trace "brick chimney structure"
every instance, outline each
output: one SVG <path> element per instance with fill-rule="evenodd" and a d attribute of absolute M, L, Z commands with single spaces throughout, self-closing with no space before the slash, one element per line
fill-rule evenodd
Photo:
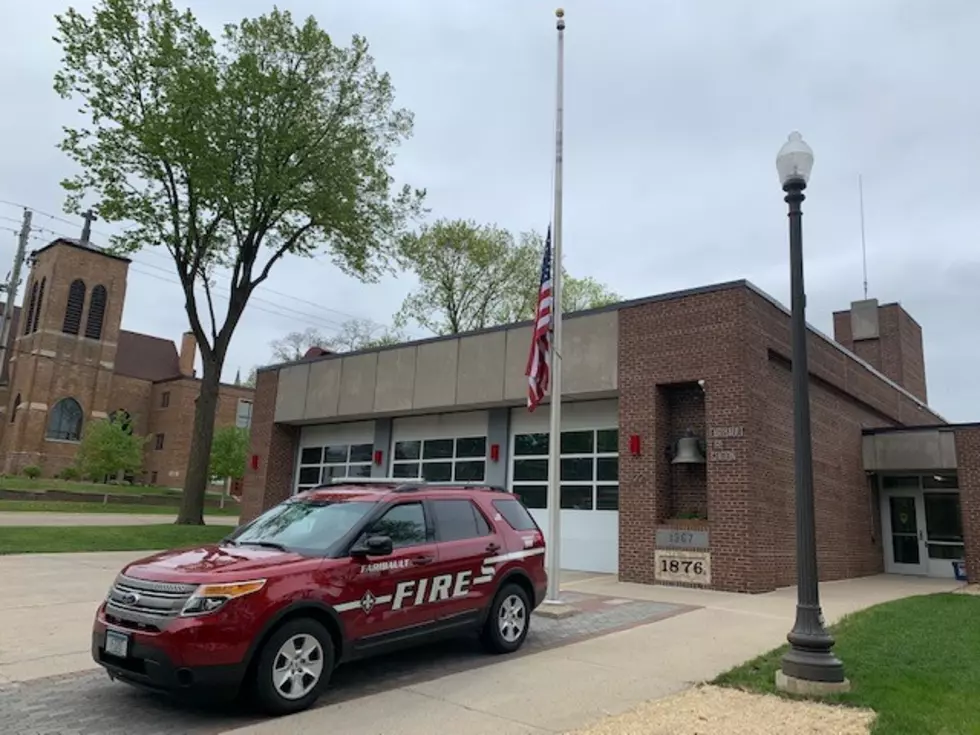
<path fill-rule="evenodd" d="M 195 377 L 196 343 L 196 339 L 192 331 L 188 331 L 183 333 L 180 347 L 179 358 L 180 371 L 182 375 L 190 377 Z"/>
<path fill-rule="evenodd" d="M 927 391 L 921 326 L 897 303 L 879 305 L 877 298 L 852 302 L 851 309 L 834 313 L 834 337 L 836 341 L 922 401 L 927 403 Z"/>

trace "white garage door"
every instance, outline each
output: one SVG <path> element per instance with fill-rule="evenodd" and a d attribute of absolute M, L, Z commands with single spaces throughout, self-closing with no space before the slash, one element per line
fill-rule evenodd
<path fill-rule="evenodd" d="M 618 483 L 618 408 L 616 400 L 562 404 L 561 466 L 561 567 L 570 570 L 614 573 L 618 571 L 619 492 Z M 511 420 L 509 488 L 521 497 L 544 532 L 549 545 L 547 501 L 549 420 L 547 406 L 532 414 L 523 408 L 512 410 Z"/>
<path fill-rule="evenodd" d="M 485 411 L 397 418 L 392 426 L 391 476 L 401 478 L 420 478 L 433 482 L 484 482 L 486 473 L 487 437 L 488 417 Z"/>
<path fill-rule="evenodd" d="M 333 424 L 304 427 L 301 431 L 298 465 L 295 486 L 297 493 L 327 482 L 332 478 L 353 477 L 371 477 L 375 432 L 374 421 L 352 423 Z"/>

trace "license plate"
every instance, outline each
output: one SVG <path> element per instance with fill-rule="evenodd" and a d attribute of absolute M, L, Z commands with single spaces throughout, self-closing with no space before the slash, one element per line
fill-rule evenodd
<path fill-rule="evenodd" d="M 129 648 L 129 635 L 111 630 L 106 630 L 105 649 L 107 654 L 122 658 L 127 657 Z"/>

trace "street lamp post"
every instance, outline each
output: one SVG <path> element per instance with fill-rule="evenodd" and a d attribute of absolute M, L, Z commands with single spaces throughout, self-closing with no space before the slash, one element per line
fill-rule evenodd
<path fill-rule="evenodd" d="M 780 150 L 776 162 L 779 176 L 789 208 L 791 284 L 792 370 L 794 415 L 796 535 L 798 595 L 795 624 L 787 636 L 791 648 L 783 657 L 781 671 L 777 675 L 777 684 L 781 689 L 838 691 L 847 686 L 842 663 L 833 653 L 834 639 L 825 627 L 819 599 L 815 527 L 807 341 L 802 243 L 802 201 L 813 163 L 813 152 L 798 132 L 793 132 Z"/>

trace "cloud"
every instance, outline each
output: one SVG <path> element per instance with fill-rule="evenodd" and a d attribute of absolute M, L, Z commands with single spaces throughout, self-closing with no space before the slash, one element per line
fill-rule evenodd
<path fill-rule="evenodd" d="M 745 277 L 788 304 L 788 263 L 785 213 L 773 158 L 790 130 L 799 129 L 815 149 L 816 163 L 805 207 L 805 247 L 810 321 L 829 334 L 832 312 L 863 296 L 857 176 L 864 178 L 870 297 L 901 302 L 923 327 L 931 403 L 950 420 L 980 417 L 980 387 L 972 374 L 980 356 L 976 316 L 980 314 L 976 161 L 980 148 L 970 122 L 980 117 L 975 29 L 980 25 L 980 4 L 963 0 L 928 5 L 910 0 L 831 1 L 813 5 L 774 2 L 636 3 L 618 0 L 597 4 L 568 0 L 567 11 L 564 211 L 567 266 L 573 273 L 594 276 L 629 297 Z M 299 17 L 314 13 L 340 43 L 357 33 L 367 36 L 379 67 L 392 73 L 399 104 L 415 112 L 416 134 L 398 154 L 397 178 L 428 189 L 434 216 L 471 217 L 517 230 L 546 228 L 550 217 L 553 156 L 555 33 L 551 7 L 528 2 L 464 3 L 453 0 L 364 1 L 326 6 L 306 0 L 279 2 Z M 42 0 L 7 8 L 0 80 L 6 114 L 0 120 L 0 197 L 60 215 L 59 182 L 70 165 L 55 147 L 71 109 L 56 99 L 49 82 L 58 62 L 52 15 L 64 9 L 62 1 Z M 387 322 L 412 284 L 406 277 L 368 286 L 346 278 L 325 260 L 286 262 L 275 272 L 258 308 L 250 309 L 233 342 L 225 377 L 268 358 L 268 341 L 298 326 L 330 327 L 350 314 Z M 177 286 L 164 280 L 166 260 L 148 254 L 137 256 L 125 316 L 126 327 L 176 338 L 186 325 Z M 267 11 L 272 3 L 244 0 L 231 11 L 219 4 L 196 3 L 198 15 L 211 26 Z M 0 238 L 0 258 L 11 254 L 13 235 Z M 0 215 L 17 218 L 17 209 L 0 204 Z"/>

